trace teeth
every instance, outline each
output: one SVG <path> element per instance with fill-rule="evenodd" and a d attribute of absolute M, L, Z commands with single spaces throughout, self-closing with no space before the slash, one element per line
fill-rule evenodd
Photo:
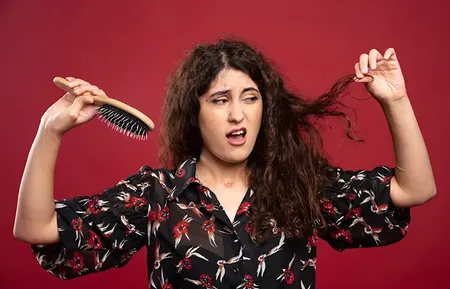
<path fill-rule="evenodd" d="M 233 135 L 240 135 L 244 134 L 244 131 L 242 130 L 238 130 L 240 131 L 236 131 L 231 134 Z"/>

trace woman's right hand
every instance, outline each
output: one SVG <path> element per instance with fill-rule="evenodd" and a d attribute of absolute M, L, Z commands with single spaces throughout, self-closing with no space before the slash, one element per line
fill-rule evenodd
<path fill-rule="evenodd" d="M 58 137 L 62 137 L 68 131 L 73 128 L 89 121 L 95 117 L 98 106 L 94 106 L 94 101 L 92 97 L 87 95 L 83 95 L 84 93 L 89 92 L 94 95 L 99 95 L 106 96 L 103 90 L 81 79 L 77 79 L 72 77 L 66 77 L 73 91 L 73 94 L 68 92 L 46 110 L 41 119 L 41 126 L 44 130 L 53 134 Z"/>

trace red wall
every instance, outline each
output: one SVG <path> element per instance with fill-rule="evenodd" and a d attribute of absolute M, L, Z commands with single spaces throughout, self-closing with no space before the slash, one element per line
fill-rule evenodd
<path fill-rule="evenodd" d="M 448 221 L 449 185 L 448 168 L 449 114 L 447 108 L 450 103 L 448 90 L 449 76 L 449 5 L 443 1 L 318 1 L 285 1 L 281 2 L 243 1 L 180 1 L 176 5 L 171 1 L 118 1 L 116 5 L 109 1 L 23 1 L 1 0 L 0 5 L 0 31 L 1 133 L 2 191 L 0 232 L 1 236 L 0 288 L 6 288 L 120 288 L 147 288 L 145 251 L 140 252 L 126 267 L 66 282 L 58 280 L 40 269 L 27 245 L 14 239 L 12 233 L 17 194 L 23 168 L 42 113 L 62 92 L 51 83 L 54 76 L 70 76 L 81 77 L 103 88 L 108 94 L 140 109 L 154 119 L 158 127 L 161 101 L 168 75 L 185 52 L 196 42 L 215 39 L 222 34 L 233 34 L 257 43 L 268 56 L 276 61 L 292 86 L 313 96 L 325 90 L 340 76 L 353 72 L 353 66 L 360 54 L 374 48 L 384 50 L 390 46 L 396 48 L 406 78 L 408 91 L 429 149 L 437 181 L 438 195 L 433 201 L 413 211 L 409 235 L 401 243 L 380 249 L 366 249 L 337 253 L 321 242 L 318 266 L 318 288 L 449 288 L 450 259 Z M 129 139 L 94 121 L 69 133 L 63 143 L 57 165 L 55 198 L 94 193 L 135 172 L 143 164 L 158 165 L 156 158 L 157 146 L 155 134 L 146 143 Z M 393 156 L 390 135 L 382 112 L 375 100 L 356 101 L 349 97 L 347 102 L 355 108 L 358 115 L 357 127 L 367 143 L 356 144 L 342 138 L 342 126 L 333 125 L 334 130 L 326 132 L 326 148 L 338 163 L 347 168 L 369 168 L 380 163 L 393 165 Z M 357 83 L 352 92 L 358 99 L 368 97 Z"/>

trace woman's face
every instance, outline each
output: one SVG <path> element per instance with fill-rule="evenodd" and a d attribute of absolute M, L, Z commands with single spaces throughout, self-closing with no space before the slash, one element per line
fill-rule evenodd
<path fill-rule="evenodd" d="M 253 149 L 261 124 L 263 108 L 263 103 L 261 95 L 258 88 L 251 78 L 243 72 L 231 69 L 225 69 L 219 73 L 216 79 L 212 82 L 208 91 L 200 97 L 199 125 L 204 146 L 202 150 L 202 155 L 209 154 L 225 162 L 234 164 L 245 161 L 248 157 Z"/>

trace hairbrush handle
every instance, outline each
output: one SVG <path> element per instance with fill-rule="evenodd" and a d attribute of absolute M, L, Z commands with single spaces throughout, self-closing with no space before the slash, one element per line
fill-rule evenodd
<path fill-rule="evenodd" d="M 105 104 L 113 106 L 137 117 L 149 127 L 150 131 L 154 129 L 154 124 L 152 120 L 144 114 L 138 110 L 124 103 L 109 97 L 103 96 L 94 95 L 88 92 L 82 94 L 87 95 L 93 98 L 95 104 L 101 106 Z M 73 93 L 73 89 L 69 86 L 69 82 L 65 78 L 59 77 L 54 77 L 53 81 L 55 85 L 68 92 Z"/>

